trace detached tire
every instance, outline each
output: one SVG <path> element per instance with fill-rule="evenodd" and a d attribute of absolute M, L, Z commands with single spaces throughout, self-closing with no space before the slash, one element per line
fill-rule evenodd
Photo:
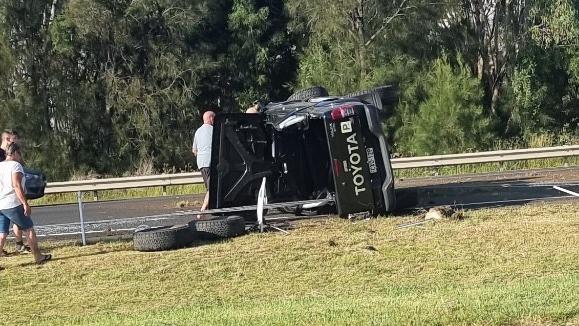
<path fill-rule="evenodd" d="M 192 243 L 193 239 L 193 235 L 190 231 L 188 225 L 179 225 L 177 226 L 163 226 L 143 229 L 135 232 L 133 238 L 135 250 L 148 252 L 155 251 L 161 251 L 186 247 Z"/>
<path fill-rule="evenodd" d="M 329 95 L 327 91 L 324 87 L 319 86 L 315 86 L 313 87 L 312 87 L 300 90 L 291 95 L 287 100 L 288 101 L 305 101 L 318 97 L 325 97 Z"/>
<path fill-rule="evenodd" d="M 243 217 L 239 216 L 228 216 L 226 217 L 214 217 L 213 219 L 205 220 L 194 220 L 189 223 L 189 228 L 191 233 L 196 234 L 199 238 L 206 239 L 217 239 L 234 237 L 245 233 L 245 221 Z"/>

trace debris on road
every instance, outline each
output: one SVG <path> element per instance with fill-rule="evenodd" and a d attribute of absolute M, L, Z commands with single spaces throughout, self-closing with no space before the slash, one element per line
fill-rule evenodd
<path fill-rule="evenodd" d="M 456 210 L 451 207 L 447 206 L 441 206 L 437 207 L 430 208 L 428 212 L 425 214 L 424 219 L 427 220 L 439 220 L 446 219 L 457 220 L 461 220 L 465 218 L 463 210 Z"/>

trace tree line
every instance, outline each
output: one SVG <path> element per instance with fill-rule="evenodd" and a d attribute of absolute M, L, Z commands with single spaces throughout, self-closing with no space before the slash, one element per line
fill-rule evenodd
<path fill-rule="evenodd" d="M 65 180 L 75 174 L 125 175 L 146 171 L 192 170 L 194 161 L 190 153 L 192 133 L 201 124 L 200 113 L 207 109 L 239 111 L 257 99 L 268 101 L 282 101 L 297 89 L 320 84 L 336 95 L 393 83 L 400 88 L 399 102 L 386 110 L 385 127 L 395 151 L 403 155 L 421 155 L 490 149 L 497 141 L 524 140 L 538 134 L 549 134 L 561 139 L 574 139 L 579 133 L 579 5 L 569 0 L 502 1 L 350 0 L 140 0 L 3 0 L 0 4 L 0 127 L 17 129 L 26 143 L 26 162 L 44 170 L 52 180 Z"/>

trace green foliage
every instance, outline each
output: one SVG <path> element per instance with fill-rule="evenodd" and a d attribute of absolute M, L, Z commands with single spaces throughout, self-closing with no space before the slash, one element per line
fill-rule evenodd
<path fill-rule="evenodd" d="M 237 107 L 246 108 L 254 101 L 258 99 L 267 100 L 279 100 L 287 98 L 289 92 L 285 86 L 295 76 L 296 68 L 296 57 L 292 50 L 291 35 L 287 29 L 288 17 L 283 1 L 235 0 L 228 18 L 228 28 L 231 34 L 231 39 L 228 46 L 227 53 L 230 59 L 235 58 L 235 60 L 229 60 L 227 72 L 229 83 L 226 88 L 230 91 Z"/>
<path fill-rule="evenodd" d="M 453 68 L 446 58 L 442 58 L 435 61 L 419 86 L 422 90 L 416 89 L 417 94 L 423 92 L 425 99 L 419 103 L 416 112 L 407 111 L 403 125 L 400 129 L 397 143 L 401 151 L 414 155 L 425 155 L 454 153 L 484 148 L 485 143 L 490 137 L 489 128 L 490 120 L 484 116 L 482 104 L 482 92 L 479 81 L 472 76 L 460 59 L 457 68 Z"/>
<path fill-rule="evenodd" d="M 579 39 L 579 26 L 578 22 L 576 2 L 568 0 L 550 0 L 546 1 L 537 1 L 530 11 L 530 16 L 537 22 L 530 30 L 533 40 L 542 46 L 547 48 L 552 46 L 565 44 L 567 45 L 576 44 Z"/>
<path fill-rule="evenodd" d="M 313 85 L 323 85 L 333 94 L 344 94 L 390 82 L 382 78 L 391 74 L 389 70 L 396 57 L 403 54 L 400 48 L 393 48 L 392 44 L 408 42 L 415 36 L 411 33 L 397 33 L 401 30 L 414 29 L 412 25 L 420 14 L 420 9 L 425 8 L 423 1 L 387 1 L 377 0 L 359 1 L 349 0 L 345 1 L 291 0 L 288 5 L 295 21 L 297 30 L 303 31 L 308 41 L 300 59 L 299 76 L 296 88 L 302 88 Z"/>
<path fill-rule="evenodd" d="M 10 74 L 13 63 L 12 57 L 8 43 L 4 33 L 0 30 L 0 79 L 5 80 L 8 74 Z"/>

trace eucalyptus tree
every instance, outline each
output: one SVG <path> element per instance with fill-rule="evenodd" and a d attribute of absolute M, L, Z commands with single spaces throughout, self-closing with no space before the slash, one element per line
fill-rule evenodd
<path fill-rule="evenodd" d="M 524 133 L 545 132 L 562 132 L 579 134 L 579 5 L 576 1 L 562 0 L 543 0 L 535 3 L 530 12 L 531 19 L 533 23 L 530 27 L 530 45 L 523 54 L 517 65 L 513 74 L 511 83 L 513 98 L 507 127 L 513 129 L 517 128 Z"/>
<path fill-rule="evenodd" d="M 518 54 L 528 41 L 528 31 L 530 4 L 523 0 L 510 1 L 488 0 L 472 1 L 462 0 L 449 1 L 445 7 L 445 16 L 440 21 L 439 35 L 443 46 L 453 52 L 462 54 L 469 64 L 474 74 L 482 81 L 485 88 L 486 107 L 492 112 L 496 113 L 505 77 L 516 60 Z"/>
<path fill-rule="evenodd" d="M 335 93 L 344 93 L 372 86 L 383 81 L 386 67 L 397 53 L 403 55 L 394 45 L 400 38 L 397 32 L 411 27 L 423 7 L 428 6 L 424 1 L 414 0 L 397 0 L 393 1 L 371 0 L 346 0 L 329 2 L 318 0 L 311 1 L 299 0 L 292 0 L 287 2 L 294 19 L 294 29 L 301 31 L 306 36 L 308 41 L 301 57 L 299 71 L 299 86 L 318 84 L 324 85 Z"/>
<path fill-rule="evenodd" d="M 575 2 L 567 0 L 548 0 L 532 1 L 518 0 L 510 1 L 488 0 L 475 1 L 457 0 L 448 2 L 445 7 L 445 16 L 440 21 L 440 27 L 437 32 L 439 45 L 448 51 L 461 54 L 484 86 L 485 94 L 485 106 L 489 112 L 503 122 L 499 124 L 506 134 L 513 134 L 514 129 L 531 130 L 538 126 L 553 126 L 554 119 L 563 118 L 562 116 L 549 111 L 565 110 L 561 98 L 568 98 L 570 94 L 561 94 L 570 90 L 566 85 L 574 79 L 569 60 L 575 56 L 577 40 L 577 19 Z"/>

